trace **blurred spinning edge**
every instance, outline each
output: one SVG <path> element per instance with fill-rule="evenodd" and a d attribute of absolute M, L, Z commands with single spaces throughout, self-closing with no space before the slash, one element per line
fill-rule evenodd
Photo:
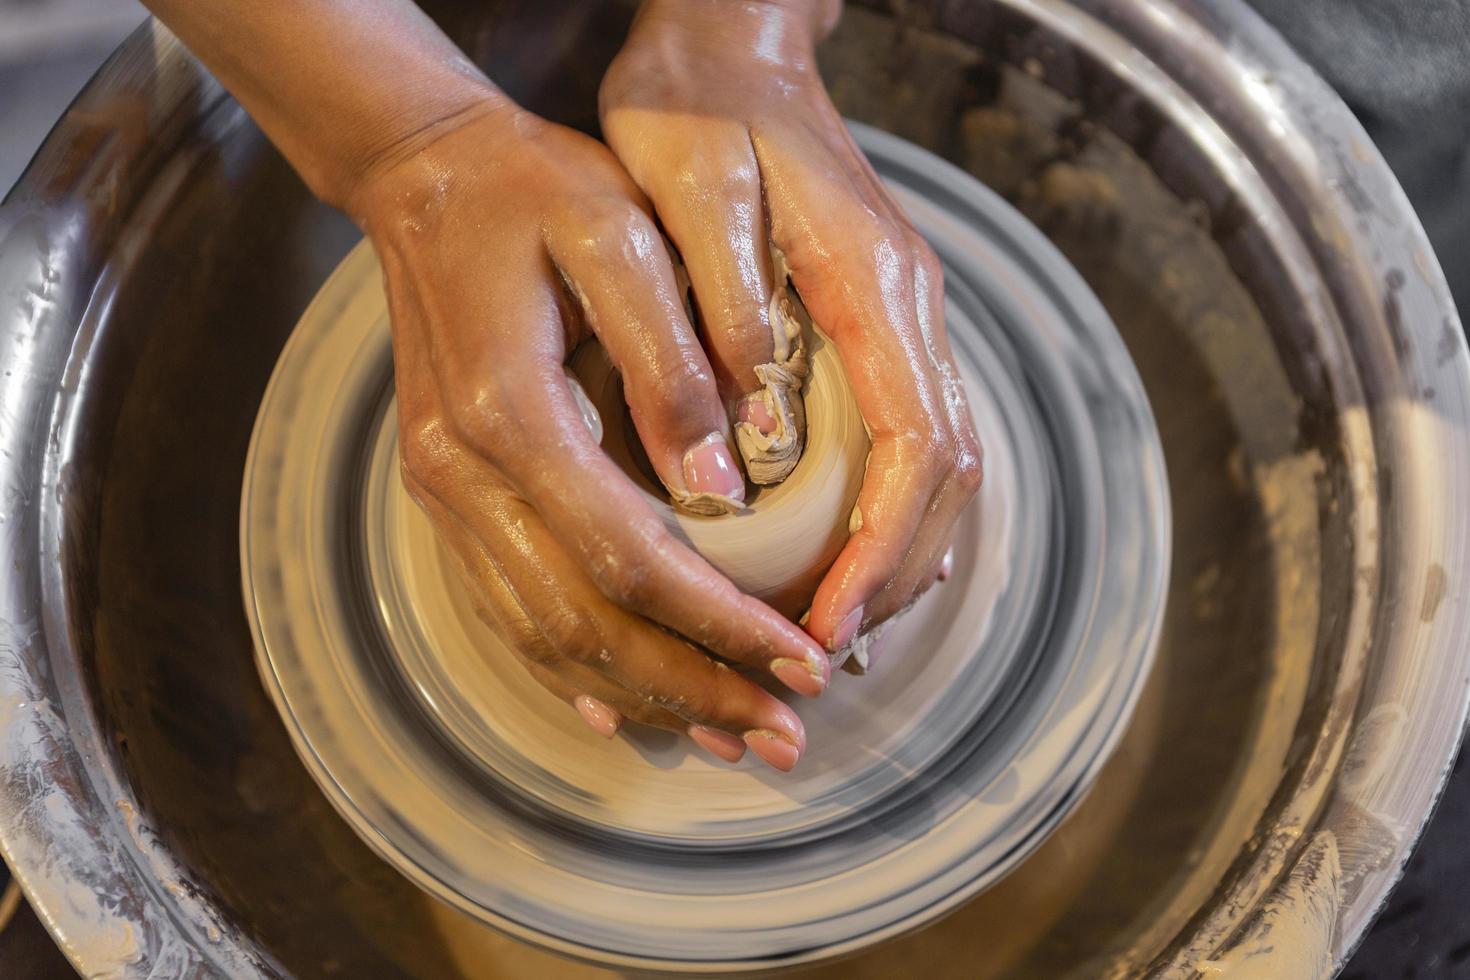
<path fill-rule="evenodd" d="M 0 0 L 0 68 L 19 62 L 68 53 L 80 48 L 91 48 L 101 45 L 111 48 L 145 16 L 142 8 L 133 0 Z"/>

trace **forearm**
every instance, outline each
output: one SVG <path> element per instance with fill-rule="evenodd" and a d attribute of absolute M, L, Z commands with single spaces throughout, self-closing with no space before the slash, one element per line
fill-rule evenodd
<path fill-rule="evenodd" d="M 194 52 L 248 111 L 321 199 L 345 209 L 357 186 L 370 174 L 407 156 L 445 126 L 475 113 L 499 111 L 510 103 L 411 0 L 225 0 L 209 4 L 200 0 L 144 0 L 148 7 Z"/>

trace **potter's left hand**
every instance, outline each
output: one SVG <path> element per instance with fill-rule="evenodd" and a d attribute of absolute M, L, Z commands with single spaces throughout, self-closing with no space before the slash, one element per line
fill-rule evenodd
<path fill-rule="evenodd" d="M 816 70 L 813 42 L 835 26 L 839 0 L 646 0 L 628 39 L 601 86 L 600 109 L 606 141 L 650 200 L 686 263 L 722 396 L 740 420 L 769 425 L 753 394 L 760 386 L 753 369 L 772 360 L 774 342 L 769 311 L 773 280 L 770 243 L 783 253 L 795 288 L 839 352 L 873 441 L 868 471 L 858 500 L 862 522 L 819 587 L 807 629 L 832 650 L 897 612 L 935 580 L 959 516 L 981 481 L 981 452 L 944 330 L 941 269 L 936 258 L 879 180 L 847 131 Z"/>

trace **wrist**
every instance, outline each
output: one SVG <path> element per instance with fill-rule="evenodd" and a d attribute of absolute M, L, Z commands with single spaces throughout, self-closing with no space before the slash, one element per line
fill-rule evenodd
<path fill-rule="evenodd" d="M 643 0 L 638 16 L 682 26 L 687 29 L 726 34 L 740 31 L 743 26 L 756 30 L 774 23 L 786 29 L 779 34 L 783 43 L 798 42 L 810 47 L 830 34 L 839 19 L 843 0 Z"/>
<path fill-rule="evenodd" d="M 329 188 L 318 193 L 324 200 L 343 210 L 366 230 L 387 214 L 407 208 L 422 208 L 426 193 L 439 184 L 450 163 L 437 150 L 450 135 L 473 125 L 478 138 L 477 155 L 482 159 L 495 155 L 498 144 L 518 139 L 517 118 L 528 116 L 515 103 L 488 84 L 482 88 L 440 100 L 380 131 L 335 166 Z"/>

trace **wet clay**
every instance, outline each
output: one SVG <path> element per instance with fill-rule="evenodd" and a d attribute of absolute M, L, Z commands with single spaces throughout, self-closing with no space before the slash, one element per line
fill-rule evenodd
<path fill-rule="evenodd" d="M 973 48 L 850 8 L 822 64 L 842 110 L 946 154 L 995 186 L 1042 225 L 1089 280 L 1131 347 L 1153 402 L 1167 453 L 1175 513 L 1174 581 L 1157 665 L 1130 729 L 1089 799 L 1022 869 L 943 923 L 815 975 L 837 977 L 1124 976 L 1149 963 L 1247 840 L 1289 746 L 1317 622 L 1316 460 L 1298 448 L 1295 405 L 1260 316 L 1193 207 L 1166 191 L 1128 147 L 1098 131 L 1073 150 L 1066 137 L 1081 112 L 1026 73 L 983 65 Z M 523 947 L 435 901 L 387 866 L 343 823 L 303 769 L 258 681 L 238 592 L 236 495 L 253 415 L 193 411 L 206 403 L 256 404 L 287 331 L 353 237 L 341 221 L 318 208 L 256 137 L 228 159 L 205 159 L 188 177 L 202 186 L 249 174 L 241 199 L 272 204 L 229 215 L 201 205 L 218 197 L 190 191 L 112 303 L 116 322 L 149 326 L 107 341 L 139 366 L 117 401 L 96 406 L 97 473 L 80 475 L 97 485 L 97 568 L 86 621 L 99 712 L 145 808 L 139 823 L 191 871 L 176 887 L 206 891 L 267 950 L 281 974 L 312 979 L 351 976 L 436 978 L 611 975 Z M 590 92 L 621 31 L 616 22 L 603 32 L 610 50 L 577 63 Z M 1077 195 L 1060 165 L 1103 177 L 1113 193 Z M 218 261 L 241 239 L 265 261 L 255 267 Z M 289 268 L 286 255 L 319 255 L 316 269 Z M 187 458 L 195 480 L 159 482 Z"/>
<path fill-rule="evenodd" d="M 870 443 L 837 353 L 803 313 L 788 320 L 791 333 L 777 352 L 785 360 L 765 366 L 789 379 L 771 396 L 779 428 L 768 438 L 746 423 L 736 428 L 754 431 L 759 441 L 743 440 L 740 448 L 756 461 L 750 475 L 761 474 L 777 485 L 757 490 L 740 506 L 717 495 L 667 495 L 644 455 L 624 402 L 620 379 L 601 346 L 586 343 L 574 354 L 570 368 L 579 383 L 574 387 L 604 450 L 644 494 L 645 500 L 673 535 L 691 546 L 739 587 L 795 621 L 808 609 L 819 582 L 848 539 L 850 513 L 860 490 Z M 778 294 L 790 312 L 792 303 Z M 811 407 L 810 424 L 804 407 Z"/>
<path fill-rule="evenodd" d="M 771 252 L 776 285 L 769 305 L 768 315 L 773 337 L 773 360 L 754 369 L 762 388 L 746 396 L 745 401 L 759 400 L 774 426 L 771 432 L 765 434 L 752 422 L 737 421 L 734 433 L 751 482 L 765 486 L 781 483 L 795 468 L 803 451 L 807 422 L 803 390 L 811 370 L 806 337 L 816 329 L 790 281 L 789 270 L 783 254 L 773 246 Z"/>

